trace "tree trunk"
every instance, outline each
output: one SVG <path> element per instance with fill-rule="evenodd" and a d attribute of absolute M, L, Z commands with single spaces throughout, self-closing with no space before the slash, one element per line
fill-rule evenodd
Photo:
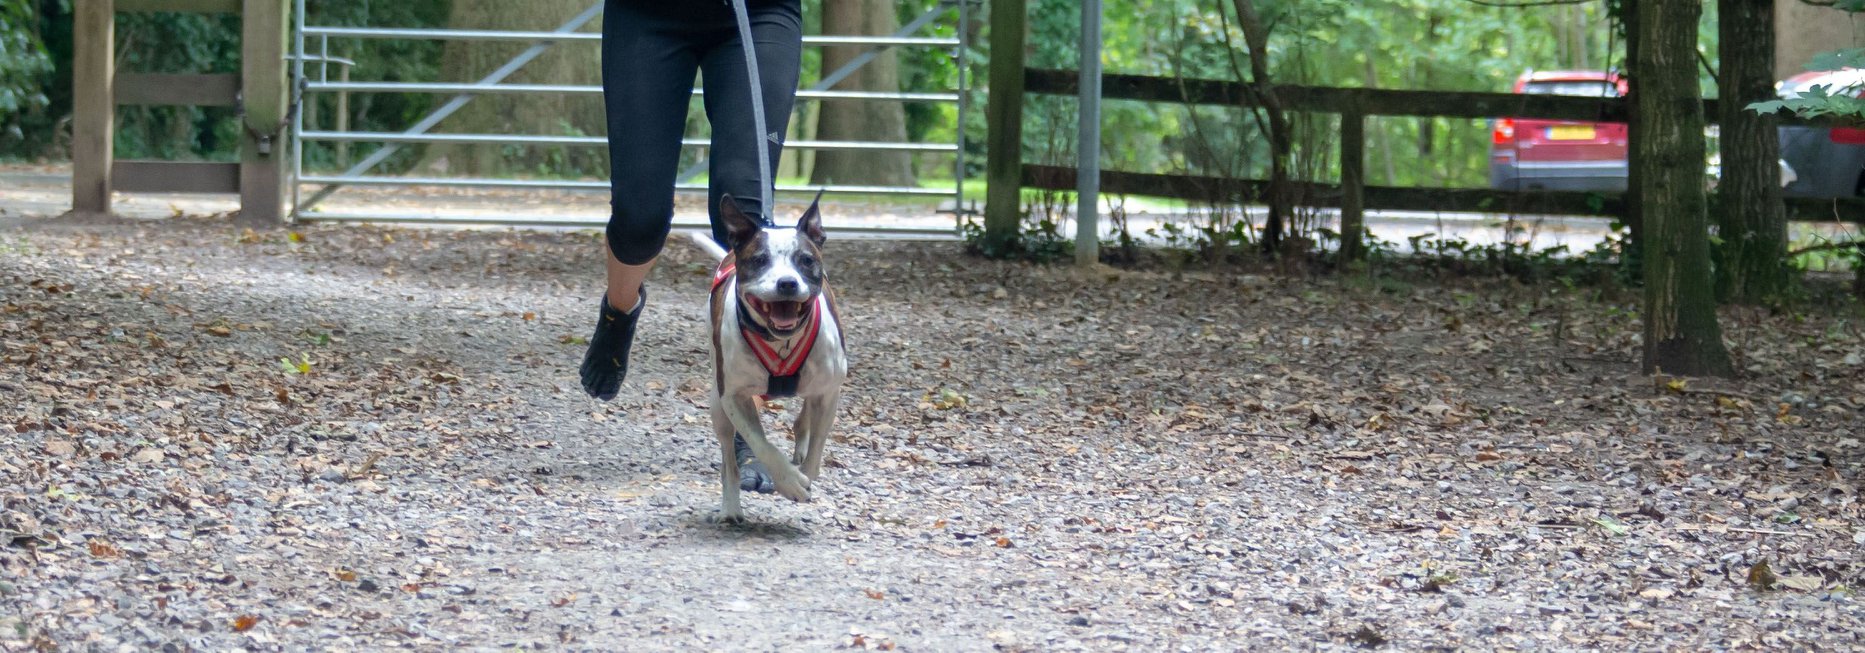
<path fill-rule="evenodd" d="M 604 109 L 598 95 L 543 94 L 483 94 L 437 126 L 435 133 L 492 133 L 561 136 L 606 134 Z M 504 176 L 516 173 L 529 174 L 607 176 L 607 155 L 601 148 L 438 144 L 428 146 L 414 172 L 418 175 L 475 176 Z M 453 0 L 447 25 L 452 29 L 553 31 L 589 7 L 588 0 L 537 0 L 523 4 L 523 10 L 514 10 L 514 3 L 495 0 Z M 560 42 L 501 82 L 507 84 L 600 84 L 599 50 L 585 42 Z M 443 82 L 469 83 L 478 81 L 530 47 L 531 43 L 460 40 L 446 42 L 442 67 Z M 582 31 L 597 31 L 599 22 L 593 22 Z"/>
<path fill-rule="evenodd" d="M 817 125 L 817 138 L 827 140 L 904 142 L 906 138 L 905 110 L 901 102 L 888 100 L 831 100 L 822 102 Z M 811 180 L 814 185 L 843 184 L 901 186 L 915 186 L 912 154 L 905 152 L 826 150 L 817 153 Z M 827 35 L 887 36 L 900 27 L 892 0 L 822 0 L 822 32 Z M 901 91 L 897 52 L 888 48 L 832 88 L 839 90 L 895 92 Z M 873 47 L 825 47 L 822 58 L 822 74 L 830 74 Z"/>
<path fill-rule="evenodd" d="M 1779 144 L 1775 118 L 1745 109 L 1749 103 L 1773 99 L 1774 8 L 1772 0 L 1719 0 L 1720 67 L 1718 85 L 1720 95 L 1722 166 L 1717 213 L 1719 239 L 1718 294 L 1729 301 L 1758 305 L 1776 298 L 1788 279 L 1786 267 L 1786 217 L 1780 189 Z"/>
<path fill-rule="evenodd" d="M 1648 373 L 1729 376 L 1733 371 L 1722 341 L 1715 310 L 1706 219 L 1704 121 L 1697 78 L 1696 39 L 1702 8 L 1700 0 L 1639 0 L 1637 21 L 1639 48 L 1631 67 L 1638 90 L 1630 130 L 1631 148 L 1646 167 L 1640 171 L 1638 192 L 1645 222 L 1644 272 L 1645 278 L 1643 369 Z"/>
<path fill-rule="evenodd" d="M 1280 251 L 1284 229 L 1291 207 L 1293 195 L 1289 177 L 1292 155 L 1292 140 L 1287 118 L 1275 93 L 1268 71 L 1267 27 L 1254 7 L 1253 0 L 1233 0 L 1250 55 L 1252 80 L 1267 120 L 1271 149 L 1271 175 L 1267 193 L 1268 215 L 1262 234 L 1262 247 L 1265 254 L 1274 254 Z"/>
<path fill-rule="evenodd" d="M 1622 219 L 1627 234 L 1621 245 L 1621 264 L 1624 272 L 1632 278 L 1640 277 L 1645 225 L 1641 210 L 1643 203 L 1639 195 L 1643 186 L 1642 173 L 1647 167 L 1638 148 L 1628 148 L 1628 177 Z M 1640 86 L 1635 65 L 1640 52 L 1642 35 L 1639 28 L 1638 10 L 1642 0 L 1621 0 L 1618 17 L 1621 22 L 1625 37 L 1628 86 L 1626 97 L 1628 105 L 1637 106 Z"/>

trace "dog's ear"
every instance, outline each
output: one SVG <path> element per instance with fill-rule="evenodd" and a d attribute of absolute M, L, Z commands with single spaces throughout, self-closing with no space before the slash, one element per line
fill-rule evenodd
<path fill-rule="evenodd" d="M 721 197 L 719 214 L 726 228 L 728 241 L 727 246 L 734 250 L 752 240 L 761 229 L 759 221 L 745 213 L 739 208 L 735 200 L 729 193 Z"/>
<path fill-rule="evenodd" d="M 821 223 L 819 204 L 823 191 L 819 190 L 815 198 L 800 218 L 796 228 L 818 246 L 823 245 L 827 239 Z"/>

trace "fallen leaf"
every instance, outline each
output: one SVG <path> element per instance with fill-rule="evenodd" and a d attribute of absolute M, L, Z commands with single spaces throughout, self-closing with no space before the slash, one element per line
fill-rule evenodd
<path fill-rule="evenodd" d="M 1825 584 L 1823 577 L 1804 575 L 1779 576 L 1776 580 L 1777 587 L 1809 592 L 1820 591 Z"/>
<path fill-rule="evenodd" d="M 206 328 L 206 332 L 212 335 L 220 337 L 228 337 L 232 335 L 232 331 L 228 327 L 220 325 L 214 325 Z"/>
<path fill-rule="evenodd" d="M 1001 548 L 1012 548 L 1013 544 L 1009 538 L 1000 536 L 995 539 L 995 545 Z"/>
<path fill-rule="evenodd" d="M 1363 625 L 1349 636 L 1350 641 L 1362 648 L 1372 649 L 1381 647 L 1389 641 L 1385 636 L 1371 627 Z"/>
<path fill-rule="evenodd" d="M 151 447 L 143 449 L 132 456 L 131 460 L 138 463 L 150 464 L 159 463 L 164 460 L 165 455 L 162 450 Z"/>
<path fill-rule="evenodd" d="M 885 594 L 881 591 L 869 589 L 864 591 L 865 596 L 870 599 L 879 601 L 885 599 Z"/>
<path fill-rule="evenodd" d="M 235 632 L 245 632 L 252 629 L 261 619 L 254 615 L 241 615 L 234 620 L 232 626 Z"/>
<path fill-rule="evenodd" d="M 1618 522 L 1607 516 L 1601 516 L 1591 520 L 1596 524 L 1615 535 L 1624 535 L 1629 532 L 1629 528 L 1625 525 Z"/>
<path fill-rule="evenodd" d="M 93 538 L 87 542 L 87 547 L 89 551 L 94 557 L 103 558 L 115 558 L 120 556 L 122 552 L 119 548 L 110 543 L 100 539 Z"/>
<path fill-rule="evenodd" d="M 1773 589 L 1778 582 L 1778 578 L 1771 569 L 1765 560 L 1758 562 L 1752 566 L 1747 575 L 1747 581 L 1750 587 L 1758 591 L 1767 591 Z"/>

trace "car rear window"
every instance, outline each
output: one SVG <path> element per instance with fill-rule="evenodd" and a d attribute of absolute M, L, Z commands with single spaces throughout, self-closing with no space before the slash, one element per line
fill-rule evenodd
<path fill-rule="evenodd" d="M 1606 82 L 1590 81 L 1541 81 L 1526 83 L 1523 92 L 1527 94 L 1537 94 L 1594 97 L 1614 97 L 1618 95 L 1616 87 L 1612 84 Z"/>

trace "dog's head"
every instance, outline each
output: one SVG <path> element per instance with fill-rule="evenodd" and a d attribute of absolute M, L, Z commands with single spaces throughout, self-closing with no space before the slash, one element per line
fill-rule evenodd
<path fill-rule="evenodd" d="M 763 327 L 774 333 L 787 335 L 801 326 L 810 304 L 822 292 L 824 276 L 820 247 L 826 239 L 820 220 L 818 195 L 793 228 L 764 227 L 758 220 L 741 211 L 729 194 L 721 200 L 720 215 L 727 229 L 729 245 L 735 257 L 737 289 L 741 303 L 749 309 L 747 313 Z"/>

